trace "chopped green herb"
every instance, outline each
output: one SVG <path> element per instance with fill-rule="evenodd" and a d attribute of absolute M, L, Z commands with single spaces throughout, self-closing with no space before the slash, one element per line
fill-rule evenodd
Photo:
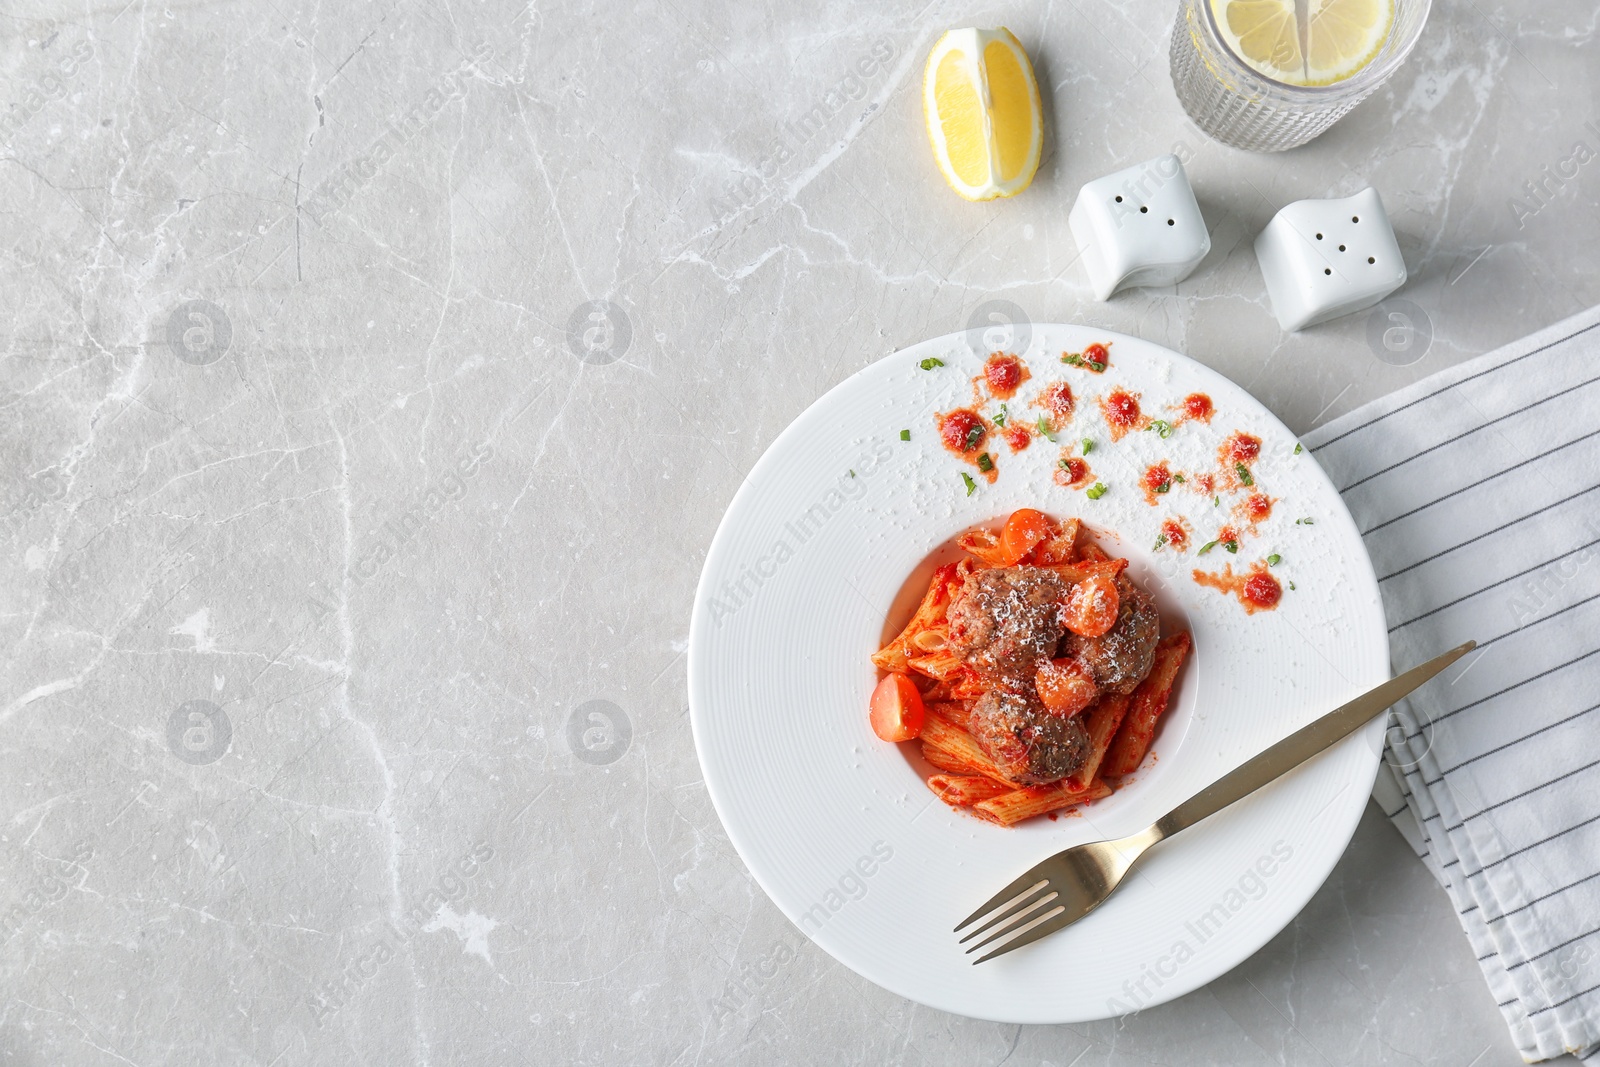
<path fill-rule="evenodd" d="M 1086 490 L 1086 494 L 1089 499 L 1097 499 L 1104 495 L 1107 491 L 1107 487 L 1101 482 L 1097 482 L 1092 486 Z"/>
<path fill-rule="evenodd" d="M 905 441 L 911 440 L 911 433 L 909 429 L 904 429 L 900 431 L 900 440 Z"/>
<path fill-rule="evenodd" d="M 987 452 L 980 454 L 977 461 L 980 471 L 987 473 L 994 469 L 993 461 Z"/>
<path fill-rule="evenodd" d="M 1167 543 L 1167 537 L 1164 533 L 1159 535 L 1154 545 L 1152 550 L 1159 550 L 1163 545 Z"/>
<path fill-rule="evenodd" d="M 1274 553 L 1268 556 L 1266 561 L 1269 567 L 1277 566 L 1281 561 L 1281 555 Z"/>
<path fill-rule="evenodd" d="M 1094 448 L 1094 442 L 1088 438 L 1084 438 L 1081 442 L 1081 454 L 1086 455 L 1092 452 Z"/>
<path fill-rule="evenodd" d="M 1205 555 L 1220 542 L 1214 540 L 1205 544 L 1197 551 L 1197 555 Z"/>
<path fill-rule="evenodd" d="M 1241 483 L 1247 487 L 1253 486 L 1253 479 L 1249 471 L 1242 462 L 1235 462 L 1235 471 Z"/>
<path fill-rule="evenodd" d="M 1213 501 L 1214 507 L 1220 506 L 1220 496 L 1214 496 Z"/>
<path fill-rule="evenodd" d="M 961 477 L 966 487 L 966 495 L 970 497 L 974 493 L 976 486 L 976 482 L 966 472 L 962 472 Z"/>
<path fill-rule="evenodd" d="M 1080 354 L 1072 353 L 1065 353 L 1061 358 L 1061 362 L 1074 366 L 1085 368 L 1097 372 L 1103 372 L 1106 368 L 1107 364 L 1101 361 L 1089 360 L 1084 359 Z"/>
<path fill-rule="evenodd" d="M 1291 580 L 1289 583 L 1289 587 L 1292 592 L 1296 589 L 1295 583 Z"/>
<path fill-rule="evenodd" d="M 1182 483 L 1186 482 L 1186 478 L 1181 474 L 1175 474 L 1171 479 L 1175 482 Z"/>
<path fill-rule="evenodd" d="M 927 357 L 920 361 L 919 365 L 922 370 L 931 370 L 936 368 L 945 366 L 943 361 L 935 357 Z"/>
<path fill-rule="evenodd" d="M 1303 451 L 1301 443 L 1297 442 L 1293 451 L 1293 455 L 1299 455 Z"/>
<path fill-rule="evenodd" d="M 1238 550 L 1238 541 L 1230 540 L 1223 543 L 1223 547 L 1231 554 L 1236 554 Z"/>
<path fill-rule="evenodd" d="M 1154 420 L 1147 429 L 1157 433 L 1160 438 L 1165 439 L 1171 436 L 1174 429 L 1171 423 L 1164 420 Z"/>
<path fill-rule="evenodd" d="M 1051 443 L 1055 443 L 1057 439 L 1045 418 L 1041 417 L 1037 420 L 1036 430 Z"/>
<path fill-rule="evenodd" d="M 1171 481 L 1163 482 L 1163 483 L 1155 488 L 1154 492 L 1163 494 L 1170 491 L 1171 485 Z"/>
<path fill-rule="evenodd" d="M 1000 413 L 992 419 L 993 423 L 998 427 L 1002 427 L 1006 425 L 1008 418 L 1008 409 L 1006 404 L 1002 403 Z"/>
<path fill-rule="evenodd" d="M 969 431 L 965 440 L 963 451 L 969 451 L 976 447 L 981 441 L 985 432 L 981 424 L 973 426 Z"/>
<path fill-rule="evenodd" d="M 1296 525 L 1314 525 L 1314 520 L 1310 517 L 1304 517 L 1296 520 Z"/>
<path fill-rule="evenodd" d="M 850 468 L 848 472 L 850 477 L 854 478 L 857 476 L 855 471 Z"/>

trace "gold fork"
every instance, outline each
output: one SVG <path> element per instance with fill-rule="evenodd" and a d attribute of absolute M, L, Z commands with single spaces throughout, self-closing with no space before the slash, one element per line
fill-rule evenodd
<path fill-rule="evenodd" d="M 973 962 L 978 964 L 1053 934 L 1083 917 L 1106 899 L 1150 847 L 1219 811 L 1273 781 L 1350 734 L 1477 646 L 1470 641 L 1374 688 L 1269 747 L 1185 801 L 1146 829 L 1121 839 L 1076 845 L 1042 861 L 1006 886 L 954 929 L 957 933 L 984 916 L 994 915 L 959 941 L 963 944 L 991 930 L 990 935 L 967 949 L 968 954 L 1006 937 L 1011 940 Z"/>

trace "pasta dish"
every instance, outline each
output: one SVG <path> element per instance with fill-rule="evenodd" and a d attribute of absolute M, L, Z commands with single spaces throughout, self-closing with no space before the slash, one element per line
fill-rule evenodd
<path fill-rule="evenodd" d="M 936 771 L 925 782 L 945 803 L 1008 827 L 1036 815 L 1057 813 L 1104 797 L 1143 763 L 1192 641 L 1181 628 L 1162 636 L 1162 621 L 1151 596 L 1125 573 L 1129 561 L 1108 555 L 1076 518 L 1060 522 L 1032 508 L 1012 513 L 998 532 L 980 528 L 958 538 L 965 557 L 938 569 L 907 627 L 871 657 L 884 675 L 871 697 L 870 722 L 879 739 L 890 742 L 920 741 L 921 755 Z"/>

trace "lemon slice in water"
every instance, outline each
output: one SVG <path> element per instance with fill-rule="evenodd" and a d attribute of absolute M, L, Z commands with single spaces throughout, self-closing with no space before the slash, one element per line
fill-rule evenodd
<path fill-rule="evenodd" d="M 1394 24 L 1394 0 L 1303 0 L 1304 13 L 1296 11 L 1296 0 L 1210 0 L 1216 23 L 1230 49 L 1252 68 L 1274 80 L 1297 86 L 1330 86 L 1353 76 L 1376 59 Z"/>

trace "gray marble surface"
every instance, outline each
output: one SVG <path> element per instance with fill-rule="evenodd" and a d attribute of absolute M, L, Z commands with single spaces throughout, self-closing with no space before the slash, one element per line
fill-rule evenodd
<path fill-rule="evenodd" d="M 81 4 L 17 0 L 0 13 L 3 546 L 0 625 L 0 1064 L 895 1063 L 926 1064 L 1511 1064 L 1518 1058 L 1441 891 L 1372 808 L 1331 880 L 1290 928 L 1231 975 L 1175 1003 L 1098 1025 L 1015 1028 L 930 1012 L 865 983 L 806 942 L 757 889 L 725 838 L 701 780 L 686 715 L 684 652 L 698 567 L 725 505 L 768 442 L 822 391 L 890 350 L 963 327 L 986 300 L 1008 299 L 1035 320 L 1081 321 L 1138 334 L 1194 355 L 1248 387 L 1297 430 L 1599 301 L 1596 12 L 1587 2 L 1440 4 L 1409 66 L 1321 141 L 1282 156 L 1250 156 L 1211 144 L 1182 118 L 1166 74 L 1172 0 L 1024 4 L 744 5 L 695 0 L 594 7 L 521 2 Z M 1367 314 L 1285 337 L 1271 318 L 1249 241 L 1284 202 L 1353 192 L 1369 181 L 1381 190 L 1412 273 L 1402 295 L 1426 330 L 1400 352 L 1370 342 Z M 1008 23 L 1035 55 L 1050 125 L 1039 180 L 1013 202 L 961 203 L 938 179 L 922 134 L 919 63 L 942 29 Z M 1184 153 L 1214 240 L 1208 261 L 1178 288 L 1092 301 L 1066 223 L 1079 184 L 1175 148 Z"/>

